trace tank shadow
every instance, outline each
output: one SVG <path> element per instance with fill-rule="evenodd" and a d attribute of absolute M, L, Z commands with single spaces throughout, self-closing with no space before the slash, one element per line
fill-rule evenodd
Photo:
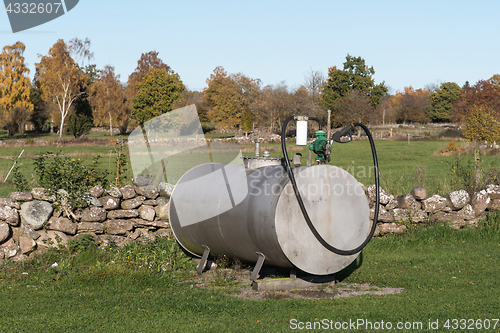
<path fill-rule="evenodd" d="M 337 282 L 341 282 L 348 277 L 355 271 L 362 266 L 363 260 L 363 252 L 361 252 L 357 258 L 348 266 L 335 274 Z"/>

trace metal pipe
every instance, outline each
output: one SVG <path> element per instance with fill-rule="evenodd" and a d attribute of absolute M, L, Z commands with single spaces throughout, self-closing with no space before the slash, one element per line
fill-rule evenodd
<path fill-rule="evenodd" d="M 327 113 L 327 128 L 326 137 L 329 142 L 330 138 L 331 128 L 331 110 L 328 110 Z"/>
<path fill-rule="evenodd" d="M 260 157 L 260 142 L 262 142 L 262 139 L 260 138 L 256 138 L 255 140 L 254 138 L 255 146 L 255 152 L 254 156 L 256 157 Z"/>

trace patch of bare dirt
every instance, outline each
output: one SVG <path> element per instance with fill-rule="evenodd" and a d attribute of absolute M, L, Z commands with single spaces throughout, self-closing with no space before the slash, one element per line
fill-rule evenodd
<path fill-rule="evenodd" d="M 244 268 L 233 269 L 221 268 L 214 268 L 205 272 L 196 279 L 189 282 L 195 282 L 192 287 L 221 290 L 231 296 L 246 300 L 261 300 L 272 299 L 276 300 L 283 299 L 313 299 L 332 298 L 351 297 L 363 295 L 384 295 L 397 294 L 402 292 L 403 288 L 380 287 L 368 284 L 353 283 L 319 284 L 316 286 L 298 289 L 278 291 L 255 291 L 249 278 L 251 270 Z"/>
<path fill-rule="evenodd" d="M 258 300 L 273 299 L 313 299 L 332 298 L 351 297 L 363 295 L 384 295 L 397 294 L 402 292 L 404 288 L 399 288 L 379 287 L 367 284 L 358 284 L 338 283 L 335 285 L 321 285 L 317 287 L 312 287 L 301 289 L 297 289 L 281 291 L 254 291 L 251 286 L 243 287 L 238 291 L 240 292 L 229 294 L 242 299 Z"/>

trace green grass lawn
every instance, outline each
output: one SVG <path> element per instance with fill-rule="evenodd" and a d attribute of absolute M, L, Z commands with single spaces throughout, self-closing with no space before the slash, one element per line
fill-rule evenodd
<path fill-rule="evenodd" d="M 447 141 L 412 141 L 409 146 L 406 141 L 376 141 L 376 147 L 379 165 L 381 186 L 394 195 L 409 193 L 414 186 L 423 186 L 431 193 L 438 193 L 443 195 L 453 190 L 450 184 L 451 170 L 450 164 L 454 157 L 450 156 L 442 156 L 438 154 L 439 150 L 446 148 Z M 373 173 L 365 172 L 373 165 L 371 151 L 368 141 L 355 141 L 347 144 L 335 144 L 332 148 L 332 163 L 345 168 L 350 168 L 351 172 L 358 180 L 366 185 L 374 183 Z"/>
<path fill-rule="evenodd" d="M 176 272 L 159 270 L 155 264 L 151 270 L 144 263 L 154 257 L 166 261 L 167 257 L 161 251 L 174 245 L 171 240 L 165 240 L 149 245 L 103 251 L 89 250 L 75 256 L 66 250 L 55 250 L 27 262 L 15 263 L 7 261 L 0 265 L 0 300 L 2 307 L 0 326 L 2 332 L 259 332 L 290 332 L 293 321 L 313 323 L 325 319 L 335 322 L 363 321 L 393 323 L 422 323 L 422 329 L 402 330 L 408 332 L 430 331 L 435 332 L 459 331 L 443 328 L 447 319 L 486 320 L 498 319 L 500 312 L 500 286 L 498 282 L 500 255 L 500 217 L 496 216 L 476 229 L 453 230 L 445 226 L 434 226 L 427 229 L 413 230 L 407 234 L 373 239 L 354 263 L 336 276 L 343 283 L 369 283 L 375 286 L 403 287 L 403 293 L 383 296 L 368 295 L 345 298 L 313 299 L 269 299 L 257 301 L 239 299 L 231 295 L 239 288 L 233 285 L 230 289 L 198 287 L 193 265 L 182 265 Z M 429 320 L 440 324 L 439 330 L 427 330 Z M 500 323 L 491 322 L 490 332 L 499 332 Z M 363 325 L 357 332 L 377 332 L 386 330 L 366 330 Z M 60 264 L 55 268 L 47 267 L 55 262 Z"/>

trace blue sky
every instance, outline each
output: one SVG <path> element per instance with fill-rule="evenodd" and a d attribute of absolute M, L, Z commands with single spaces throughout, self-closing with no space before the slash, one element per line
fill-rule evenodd
<path fill-rule="evenodd" d="M 449 81 L 462 85 L 468 80 L 471 84 L 500 72 L 500 0 L 481 1 L 421 1 L 250 1 L 112 1 L 81 0 L 73 10 L 52 21 L 26 31 L 12 34 L 6 11 L 0 13 L 0 47 L 20 41 L 26 45 L 25 57 L 32 74 L 39 54 L 46 55 L 50 47 L 60 38 L 68 41 L 74 37 L 90 39 L 95 56 L 92 62 L 101 68 L 108 64 L 114 66 L 124 83 L 135 68 L 141 53 L 157 50 L 161 59 L 176 71 L 189 89 L 201 90 L 206 86 L 205 82 L 216 66 L 222 66 L 230 73 L 241 72 L 249 77 L 261 79 L 264 85 L 286 82 L 290 88 L 296 88 L 303 84 L 305 75 L 311 70 L 319 70 L 326 76 L 329 67 L 336 65 L 341 68 L 347 54 L 364 58 L 367 64 L 375 69 L 375 79 L 377 83 L 384 81 L 394 92 L 410 85 L 417 88 Z"/>

